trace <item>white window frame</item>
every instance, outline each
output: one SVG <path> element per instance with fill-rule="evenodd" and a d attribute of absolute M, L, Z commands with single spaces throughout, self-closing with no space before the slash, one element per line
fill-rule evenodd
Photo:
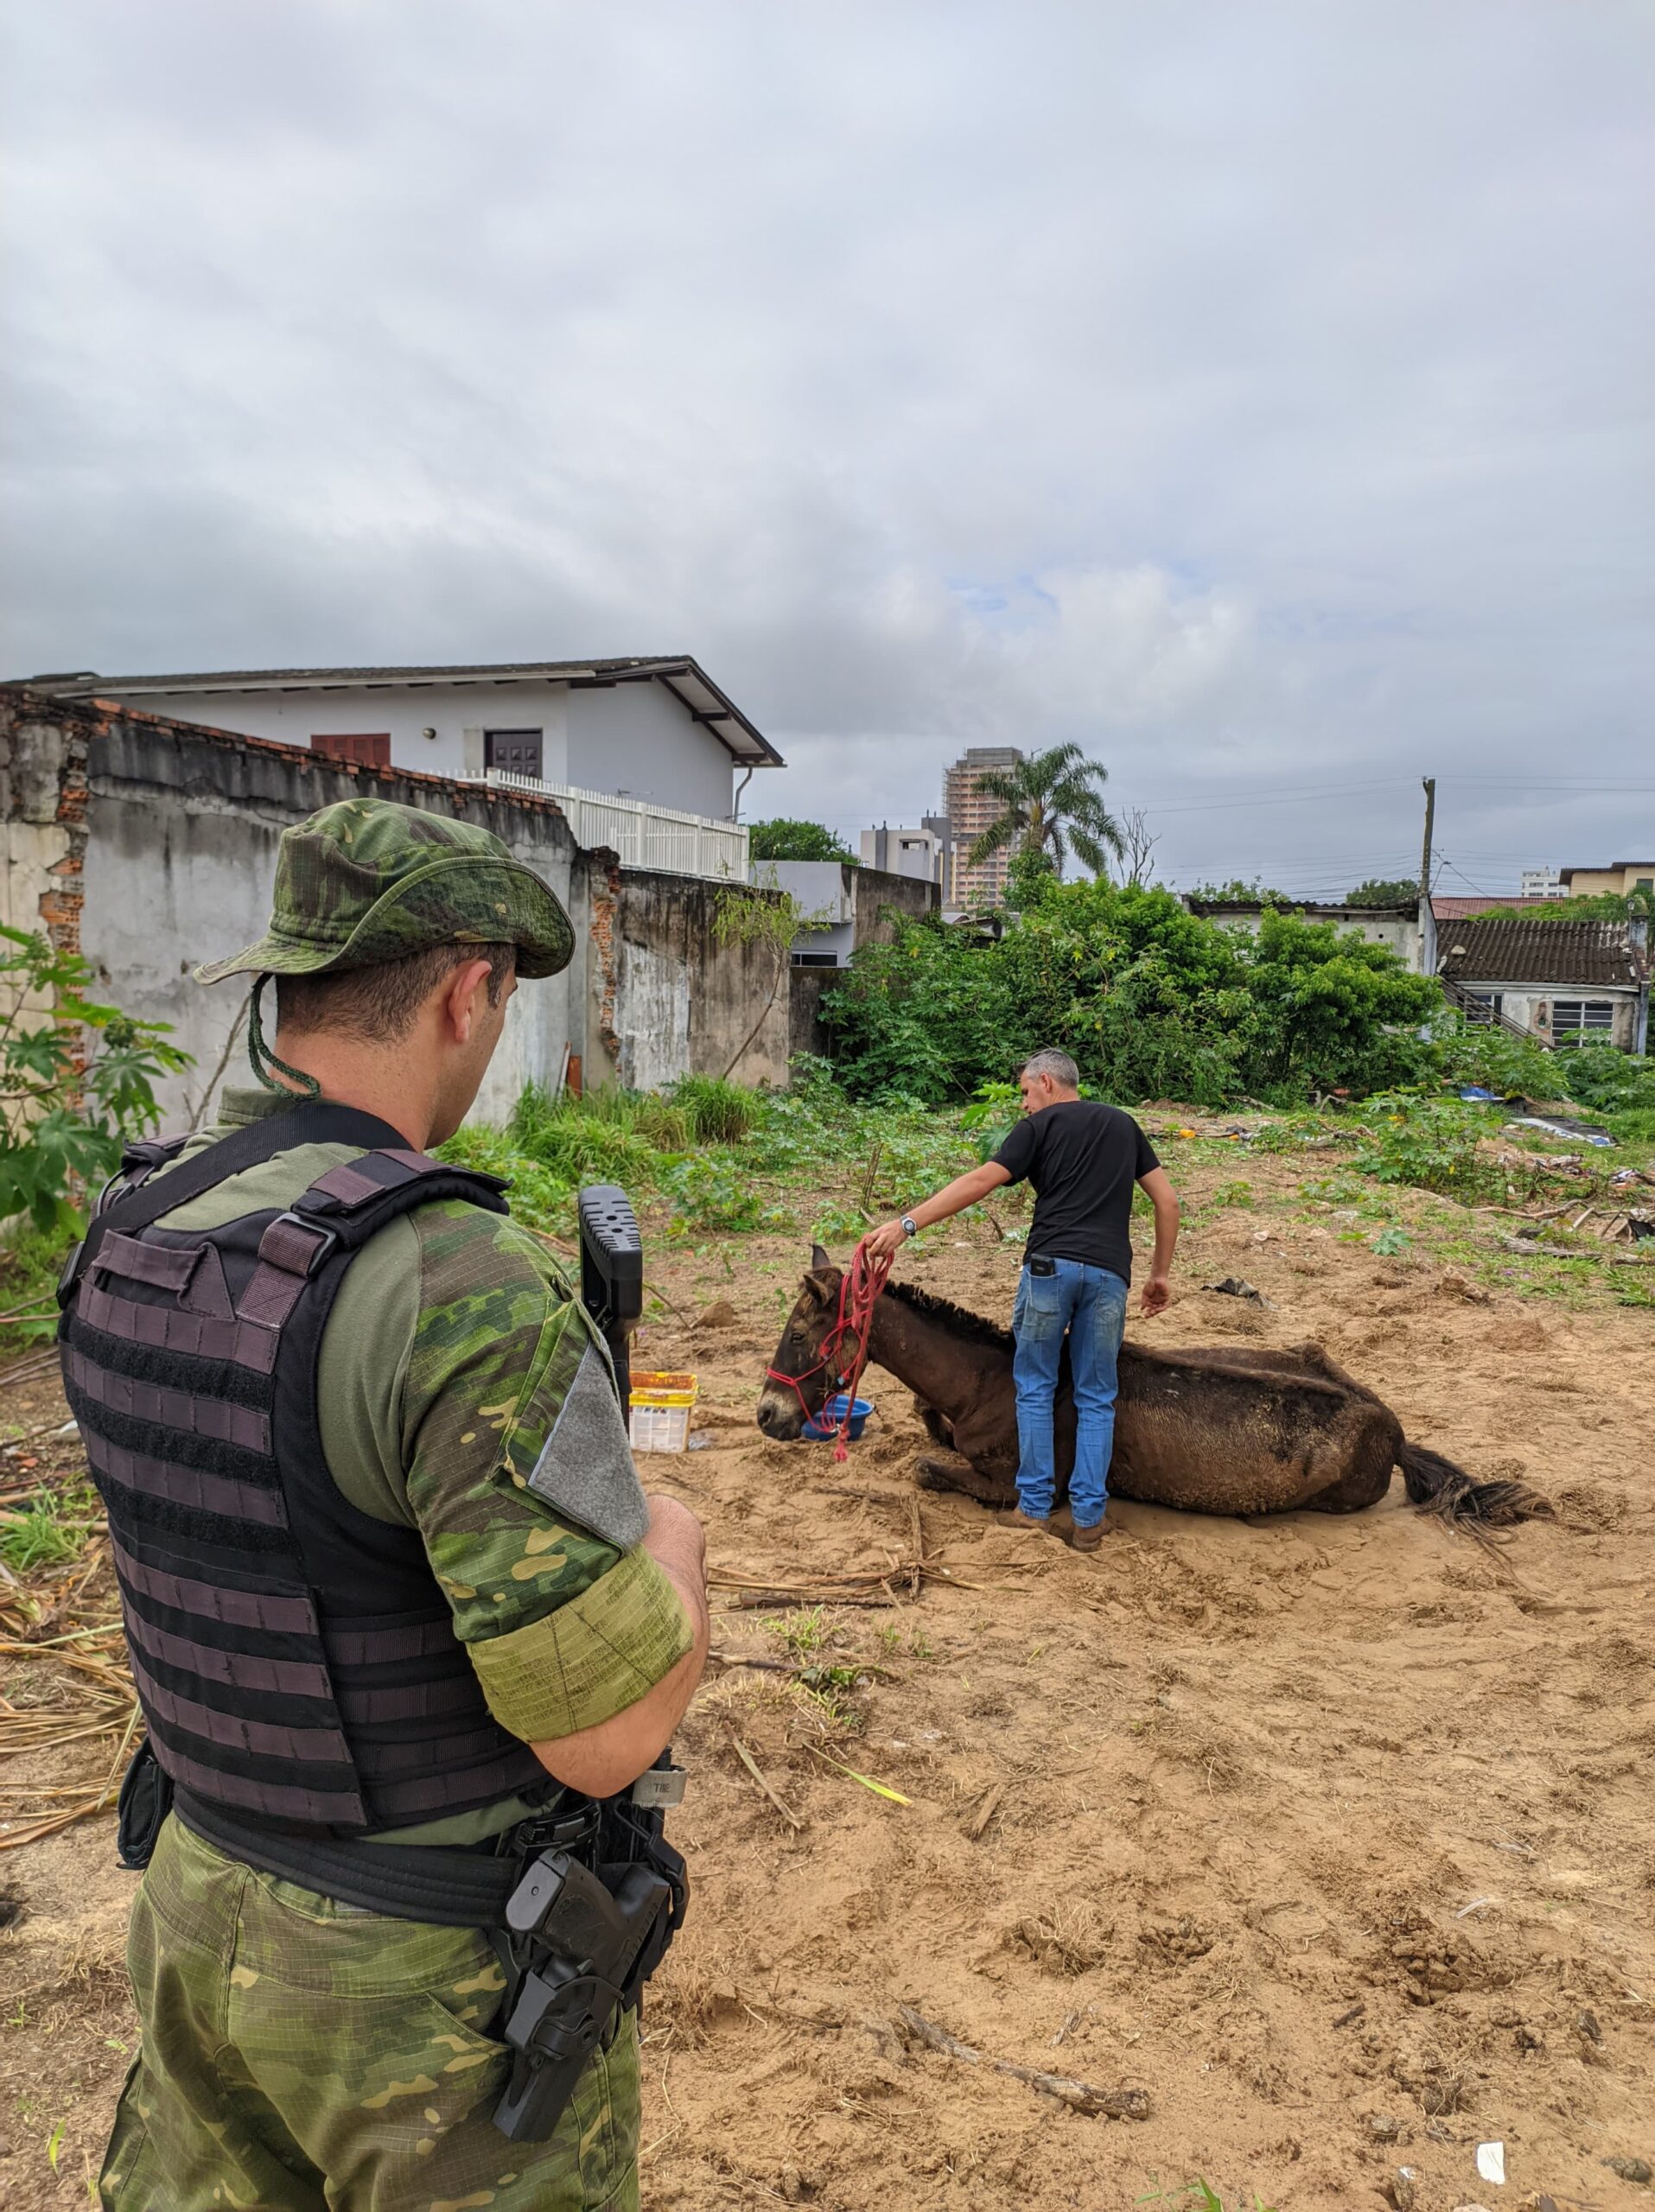
<path fill-rule="evenodd" d="M 1581 1035 L 1611 1038 L 1614 1026 L 1615 1003 L 1613 1000 L 1584 999 L 1555 1000 L 1551 1003 L 1551 1033 L 1554 1043 Z"/>

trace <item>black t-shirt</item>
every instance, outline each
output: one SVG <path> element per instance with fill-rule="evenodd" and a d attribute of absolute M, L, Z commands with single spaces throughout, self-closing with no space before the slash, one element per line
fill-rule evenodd
<path fill-rule="evenodd" d="M 1026 1255 L 1045 1255 L 1101 1266 L 1130 1281 L 1130 1217 L 1135 1183 L 1160 1165 L 1156 1155 L 1136 1121 L 1122 1110 L 1095 1101 L 1061 1101 L 1020 1121 L 994 1157 L 1014 1181 L 1031 1180 L 1037 1200 Z"/>

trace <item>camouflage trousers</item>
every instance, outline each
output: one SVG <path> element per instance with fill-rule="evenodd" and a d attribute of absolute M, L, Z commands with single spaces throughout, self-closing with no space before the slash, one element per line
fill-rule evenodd
<path fill-rule="evenodd" d="M 634 2015 L 626 2014 L 608 2048 L 594 2055 L 553 2136 L 543 2143 L 508 2143 L 489 2118 L 506 2074 L 506 2052 L 485 2032 L 506 1977 L 481 1934 L 369 1915 L 238 1864 L 174 1821 L 168 1820 L 133 1910 L 128 1960 L 142 2024 L 142 2044 L 122 2096 L 100 2184 L 107 2212 L 638 2212 L 639 2071 Z"/>

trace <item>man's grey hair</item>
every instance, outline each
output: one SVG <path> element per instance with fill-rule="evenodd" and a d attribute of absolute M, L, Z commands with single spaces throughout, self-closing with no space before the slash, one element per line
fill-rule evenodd
<path fill-rule="evenodd" d="M 1069 1088 L 1079 1088 L 1079 1069 L 1073 1058 L 1064 1052 L 1055 1049 L 1043 1049 L 1030 1056 L 1022 1065 L 1019 1071 L 1019 1077 L 1048 1076 L 1055 1084 Z"/>

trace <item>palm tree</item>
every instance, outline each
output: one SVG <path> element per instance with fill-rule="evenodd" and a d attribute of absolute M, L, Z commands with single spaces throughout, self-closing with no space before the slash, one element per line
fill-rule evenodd
<path fill-rule="evenodd" d="M 1098 876 L 1108 875 L 1106 852 L 1122 858 L 1125 845 L 1124 835 L 1095 787 L 1105 782 L 1108 772 L 1102 764 L 1085 758 L 1079 746 L 1070 741 L 1034 754 L 1010 768 L 983 770 L 976 779 L 976 791 L 1002 802 L 1004 810 L 971 847 L 968 862 L 975 867 L 1014 842 L 1021 853 L 1048 853 L 1060 875 L 1071 845 L 1082 863 Z"/>

